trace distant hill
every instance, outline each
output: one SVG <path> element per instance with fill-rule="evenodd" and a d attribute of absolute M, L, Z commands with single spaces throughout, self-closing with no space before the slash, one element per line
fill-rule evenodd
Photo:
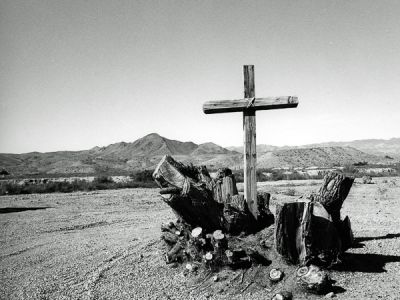
<path fill-rule="evenodd" d="M 361 151 L 370 154 L 381 156 L 386 156 L 384 155 L 392 156 L 395 158 L 400 159 L 400 138 L 393 138 L 388 140 L 380 139 L 373 139 L 357 140 L 345 142 L 328 142 L 322 143 L 308 144 L 300 146 L 284 146 L 280 147 L 276 146 L 261 144 L 257 145 L 257 152 L 262 153 L 281 150 L 298 149 L 304 148 L 305 149 L 309 148 L 332 147 L 350 147 Z M 239 152 L 243 152 L 243 146 L 234 146 L 232 147 L 227 147 L 227 149 L 232 150 Z"/>
<path fill-rule="evenodd" d="M 233 154 L 239 154 L 235 151 L 232 151 L 222 147 L 213 143 L 209 142 L 210 143 L 205 143 L 198 145 L 198 147 L 192 152 L 191 153 L 192 156 L 200 155 L 215 154 L 228 154 L 226 155 Z"/>
<path fill-rule="evenodd" d="M 111 174 L 128 174 L 136 170 L 145 169 L 153 169 L 162 157 L 167 154 L 174 156 L 177 160 L 187 163 L 206 165 L 212 169 L 223 167 L 229 167 L 233 169 L 241 169 L 243 165 L 242 147 L 236 147 L 224 148 L 213 143 L 196 144 L 192 142 L 184 142 L 168 139 L 153 132 L 131 143 L 123 142 L 113 144 L 103 147 L 95 147 L 89 150 L 75 151 L 63 151 L 42 153 L 36 152 L 21 154 L 0 154 L 0 169 L 5 169 L 14 175 L 53 174 L 71 175 L 78 174 L 97 174 L 105 172 Z M 257 161 L 258 167 L 269 168 L 281 168 L 308 167 L 312 166 L 327 167 L 361 162 L 365 161 L 369 163 L 384 164 L 394 163 L 400 161 L 400 138 L 388 140 L 364 140 L 349 142 L 340 142 L 309 145 L 298 147 L 281 147 L 262 145 L 257 146 L 258 156 Z"/>
<path fill-rule="evenodd" d="M 316 144 L 306 145 L 306 147 L 337 147 L 335 146 L 344 147 L 352 147 L 359 150 L 370 154 L 381 155 L 386 155 L 393 156 L 400 159 L 400 138 L 393 138 L 388 140 L 380 139 L 373 139 L 357 140 L 346 142 L 331 142 Z"/>
<path fill-rule="evenodd" d="M 361 162 L 365 162 L 377 164 L 384 164 L 388 163 L 388 160 L 378 156 L 370 154 L 368 154 L 354 148 L 348 147 L 312 147 L 306 148 L 283 149 L 269 152 L 259 155 L 258 160 L 258 166 L 265 168 L 287 168 L 300 167 L 304 168 L 313 166 L 320 167 L 324 167 L 343 166 L 347 164 L 351 164 Z"/>
<path fill-rule="evenodd" d="M 216 168 L 233 164 L 239 164 L 241 156 L 241 154 L 224 148 L 213 143 L 207 143 L 198 145 L 192 142 L 184 142 L 168 139 L 155 133 L 151 133 L 131 143 L 122 142 L 109 145 L 105 147 L 95 147 L 89 150 L 77 151 L 68 151 L 50 152 L 44 153 L 34 152 L 22 154 L 0 154 L 0 168 L 4 168 L 12 174 L 16 175 L 49 174 L 93 174 L 106 172 L 115 174 L 126 173 L 141 169 L 153 169 L 163 155 L 169 154 L 184 162 L 191 162 L 199 164 L 206 164 L 211 167 Z"/>
<path fill-rule="evenodd" d="M 93 155 L 101 157 L 113 157 L 118 156 L 118 158 L 131 158 L 137 156 L 160 156 L 168 154 L 171 155 L 190 155 L 194 151 L 200 147 L 192 142 L 182 142 L 165 138 L 155 133 L 152 133 L 141 138 L 132 143 L 121 142 L 104 147 L 96 147 L 90 150 Z"/>
<path fill-rule="evenodd" d="M 273 152 L 271 151 L 279 150 L 281 147 L 269 145 L 261 144 L 260 144 L 256 146 L 257 152 L 258 153 Z M 242 153 L 243 151 L 243 146 L 231 146 L 226 148 L 229 150 L 230 150 Z"/>

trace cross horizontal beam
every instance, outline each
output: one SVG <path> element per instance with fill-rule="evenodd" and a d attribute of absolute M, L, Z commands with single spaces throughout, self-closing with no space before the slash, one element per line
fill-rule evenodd
<path fill-rule="evenodd" d="M 206 114 L 222 113 L 235 112 L 241 112 L 249 108 L 256 110 L 266 110 L 286 108 L 293 108 L 298 106 L 298 97 L 292 96 L 283 96 L 279 97 L 253 98 L 248 98 L 233 100 L 223 100 L 209 101 L 204 103 L 203 108 L 203 112 Z"/>

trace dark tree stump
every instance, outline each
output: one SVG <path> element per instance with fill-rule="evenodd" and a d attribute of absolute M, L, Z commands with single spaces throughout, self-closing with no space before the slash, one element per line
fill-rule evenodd
<path fill-rule="evenodd" d="M 299 249 L 304 248 L 304 240 L 302 237 L 302 229 L 301 225 L 305 202 L 293 202 L 291 203 L 277 204 L 276 207 L 275 244 L 277 252 L 283 256 L 288 261 L 292 263 L 298 263 L 300 254 Z"/>
<path fill-rule="evenodd" d="M 204 229 L 213 230 L 220 228 L 221 209 L 219 203 L 213 201 L 212 192 L 206 186 L 211 184 L 211 179 L 205 167 L 203 168 L 198 168 L 191 166 L 186 166 L 176 161 L 170 156 L 167 155 L 161 160 L 153 174 L 153 177 L 160 187 L 164 188 L 177 188 L 182 191 L 178 194 L 164 194 L 163 199 L 176 213 L 180 217 L 188 224 L 195 227 L 199 226 Z"/>
<path fill-rule="evenodd" d="M 305 265 L 310 263 L 314 263 L 322 265 L 330 265 L 336 261 L 341 250 L 341 241 L 338 233 L 329 215 L 321 204 L 309 202 L 291 202 L 277 205 L 276 216 L 276 226 L 275 231 L 276 249 L 289 263 Z"/>
<path fill-rule="evenodd" d="M 353 237 L 348 216 L 342 222 L 340 219 L 340 210 L 343 203 L 348 194 L 354 179 L 337 173 L 332 172 L 325 175 L 323 184 L 317 195 L 314 195 L 311 202 L 291 202 L 277 205 L 276 212 L 276 224 L 275 228 L 276 248 L 278 252 L 288 261 L 292 263 L 308 264 L 312 263 L 325 266 L 328 266 L 340 261 L 339 256 L 352 245 Z"/>
<path fill-rule="evenodd" d="M 166 253 L 165 258 L 165 260 L 167 264 L 172 263 L 178 261 L 182 259 L 182 254 L 181 249 L 182 251 L 183 247 L 180 242 L 178 242 Z"/>
<path fill-rule="evenodd" d="M 153 177 L 161 189 L 162 199 L 172 208 L 179 218 L 192 227 L 202 227 L 206 233 L 221 229 L 225 232 L 236 234 L 242 232 L 256 232 L 274 223 L 274 218 L 268 207 L 269 197 L 265 195 L 258 197 L 257 202 L 259 214 L 257 220 L 253 217 L 248 208 L 243 196 L 238 194 L 236 186 L 236 181 L 230 169 L 220 169 L 215 179 L 211 179 L 206 167 L 187 166 L 174 160 L 172 157 L 167 155 L 163 157 L 153 173 Z"/>
<path fill-rule="evenodd" d="M 214 200 L 220 203 L 229 203 L 234 195 L 238 195 L 238 191 L 236 186 L 236 182 L 231 170 L 227 168 L 222 168 L 224 169 L 219 169 L 217 173 L 216 178 L 212 180 L 212 187 L 214 196 Z"/>
<path fill-rule="evenodd" d="M 334 223 L 341 221 L 340 220 L 340 212 L 342 205 L 348 194 L 354 181 L 354 177 L 347 177 L 342 174 L 334 172 L 328 172 L 324 177 L 323 183 L 318 193 L 314 197 L 314 201 L 321 203 L 332 217 Z"/>
<path fill-rule="evenodd" d="M 314 197 L 313 201 L 321 203 L 331 216 L 342 242 L 342 250 L 343 252 L 349 248 L 353 243 L 353 233 L 352 233 L 350 220 L 347 215 L 342 221 L 340 211 L 344 201 L 347 197 L 354 181 L 354 177 L 348 177 L 343 174 L 335 172 L 329 172 L 324 177 L 323 183 L 318 193 Z"/>

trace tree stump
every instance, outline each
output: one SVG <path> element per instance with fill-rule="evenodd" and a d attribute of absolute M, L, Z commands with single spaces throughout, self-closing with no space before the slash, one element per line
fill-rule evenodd
<path fill-rule="evenodd" d="M 347 177 L 343 174 L 335 172 L 329 172 L 324 177 L 323 183 L 317 195 L 315 195 L 313 201 L 321 203 L 331 216 L 334 224 L 339 234 L 342 244 L 342 250 L 343 252 L 349 248 L 353 243 L 353 233 L 352 233 L 350 220 L 347 215 L 342 221 L 340 211 L 343 203 L 349 193 L 354 181 L 354 177 Z"/>
<path fill-rule="evenodd" d="M 243 196 L 238 194 L 234 176 L 230 169 L 219 169 L 216 179 L 211 179 L 205 166 L 199 167 L 185 165 L 176 161 L 171 156 L 165 155 L 156 168 L 153 174 L 154 179 L 161 189 L 163 202 L 164 200 L 183 221 L 193 228 L 200 227 L 207 233 L 221 229 L 228 233 L 237 234 L 241 232 L 256 232 L 274 223 L 274 218 L 268 207 L 268 199 L 261 195 L 257 200 L 259 215 L 257 221 L 249 211 Z"/>
<path fill-rule="evenodd" d="M 324 177 L 323 183 L 318 193 L 314 196 L 314 201 L 321 203 L 328 212 L 332 217 L 333 222 L 340 222 L 340 212 L 342 205 L 348 194 L 354 181 L 354 177 L 347 177 L 343 174 L 335 172 L 328 172 Z"/>
<path fill-rule="evenodd" d="M 269 274 L 269 279 L 273 282 L 278 282 L 283 278 L 284 274 L 281 270 L 274 268 L 272 269 L 271 270 Z"/>
<path fill-rule="evenodd" d="M 280 292 L 275 294 L 271 299 L 272 300 L 292 300 L 293 298 L 293 296 L 291 292 L 287 291 L 282 291 Z"/>
<path fill-rule="evenodd" d="M 318 294 L 322 294 L 326 292 L 331 285 L 331 281 L 329 277 L 327 272 L 322 270 L 318 267 L 313 265 L 308 266 L 310 267 L 303 267 L 300 273 L 298 269 L 297 276 L 297 282 L 299 286 L 307 291 Z"/>
<path fill-rule="evenodd" d="M 183 248 L 183 247 L 180 242 L 177 242 L 167 253 L 165 256 L 165 259 L 167 264 L 175 262 L 180 260 L 181 258 L 182 260 L 182 255 L 181 251 Z"/>
<path fill-rule="evenodd" d="M 319 265 L 328 266 L 340 261 L 339 256 L 352 244 L 352 235 L 349 218 L 347 216 L 342 222 L 340 219 L 340 209 L 344 200 L 348 194 L 354 179 L 345 176 L 341 174 L 331 172 L 326 175 L 322 186 L 318 194 L 314 196 L 311 202 L 290 202 L 277 205 L 276 210 L 275 241 L 276 249 L 287 261 L 295 264 L 299 263 L 303 265 L 307 265 L 311 263 Z"/>

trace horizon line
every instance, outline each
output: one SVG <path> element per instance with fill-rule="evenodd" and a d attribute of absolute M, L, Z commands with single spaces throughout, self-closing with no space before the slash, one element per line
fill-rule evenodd
<path fill-rule="evenodd" d="M 14 153 L 15 152 L 0 152 L 0 154 L 12 154 L 19 155 L 23 154 L 40 153 L 66 152 L 74 152 L 87 151 L 97 147 L 101 148 L 116 144 L 123 143 L 131 144 L 147 136 L 154 134 L 166 139 L 183 143 L 193 143 L 199 145 L 208 143 L 212 143 L 216 145 L 226 149 L 234 147 L 243 147 L 243 145 L 222 146 L 212 141 L 205 142 L 201 143 L 197 143 L 192 141 L 183 141 L 169 138 L 161 135 L 155 132 L 152 132 L 141 137 L 131 142 L 120 141 L 118 142 L 112 142 L 107 145 L 101 146 L 97 145 L 86 149 L 74 150 L 63 150 L 41 151 L 34 151 Z M 281 146 L 270 144 L 263 144 L 265 143 L 258 144 L 257 142 L 257 146 L 262 145 L 280 148 L 289 147 L 300 147 L 313 145 L 333 143 L 347 143 L 361 141 L 376 140 L 389 141 L 395 139 L 400 139 L 400 137 L 392 137 L 387 139 L 381 138 L 370 138 L 350 140 L 340 141 L 332 141 L 318 142 L 303 144 L 290 145 L 286 144 Z"/>

